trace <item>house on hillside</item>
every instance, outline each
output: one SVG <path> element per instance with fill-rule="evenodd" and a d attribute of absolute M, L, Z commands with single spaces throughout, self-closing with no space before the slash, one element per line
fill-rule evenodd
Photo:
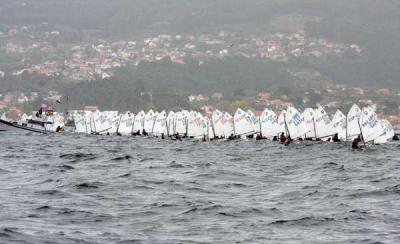
<path fill-rule="evenodd" d="M 84 111 L 93 111 L 91 112 L 98 111 L 99 110 L 97 106 L 93 106 L 89 105 L 84 107 Z"/>
<path fill-rule="evenodd" d="M 353 94 L 358 95 L 364 95 L 365 91 L 364 93 L 364 89 L 357 87 L 356 87 L 352 88 L 352 90 Z"/>
<path fill-rule="evenodd" d="M 201 94 L 197 94 L 199 95 L 190 95 L 188 98 L 190 102 L 200 102 L 209 101 L 209 97 Z"/>
<path fill-rule="evenodd" d="M 216 92 L 212 94 L 211 98 L 214 100 L 215 100 L 219 101 L 223 99 L 223 94 L 218 92 Z"/>
<path fill-rule="evenodd" d="M 262 92 L 258 93 L 257 97 L 258 101 L 262 102 L 263 103 L 268 103 L 271 97 L 271 94 L 267 92 Z"/>
<path fill-rule="evenodd" d="M 381 88 L 377 90 L 376 89 L 376 93 L 380 95 L 392 95 L 392 93 L 390 89 L 388 88 Z"/>

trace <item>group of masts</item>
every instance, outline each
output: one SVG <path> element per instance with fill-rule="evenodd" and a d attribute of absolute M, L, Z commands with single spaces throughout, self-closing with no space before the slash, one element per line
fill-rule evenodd
<path fill-rule="evenodd" d="M 151 136 L 176 139 L 191 138 L 207 141 L 222 139 L 234 139 L 247 138 L 279 140 L 284 136 L 289 142 L 295 140 L 338 141 L 352 141 L 360 137 L 364 143 L 385 143 L 395 137 L 393 128 L 388 121 L 379 119 L 373 108 L 367 107 L 360 109 L 357 105 L 353 105 L 346 116 L 339 109 L 334 115 L 332 120 L 321 105 L 316 108 L 307 108 L 301 114 L 295 107 L 289 107 L 277 116 L 275 112 L 269 109 L 265 109 L 260 116 L 256 116 L 251 110 L 245 111 L 239 108 L 233 116 L 226 112 L 215 110 L 210 117 L 204 116 L 200 112 L 183 110 L 177 112 L 169 111 L 155 112 L 151 110 L 147 112 L 142 111 L 136 114 L 130 112 L 120 113 L 116 111 L 70 111 L 69 116 L 74 120 L 75 132 L 89 134 L 132 136 Z"/>

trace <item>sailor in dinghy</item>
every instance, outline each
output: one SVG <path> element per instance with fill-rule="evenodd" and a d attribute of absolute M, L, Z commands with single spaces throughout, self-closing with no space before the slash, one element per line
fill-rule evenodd
<path fill-rule="evenodd" d="M 163 111 L 159 113 L 158 112 L 154 125 L 153 130 L 153 134 L 157 137 L 164 137 L 168 134 L 167 119 L 166 113 L 167 112 Z"/>
<path fill-rule="evenodd" d="M 392 140 L 395 135 L 395 133 L 393 127 L 390 123 L 390 122 L 384 119 L 385 120 L 380 120 L 380 123 L 383 129 L 383 134 L 374 140 L 374 144 L 384 144 Z"/>
<path fill-rule="evenodd" d="M 294 140 L 298 139 L 302 140 L 302 138 L 307 131 L 307 129 L 305 125 L 303 116 L 302 115 L 298 110 L 293 107 L 289 107 L 286 111 L 285 116 L 284 115 L 285 120 L 286 128 L 288 136 L 287 137 L 287 141 L 285 145 L 289 145 Z"/>
<path fill-rule="evenodd" d="M 371 107 L 365 107 L 367 108 L 363 108 L 361 118 L 360 120 L 361 124 L 361 133 L 364 143 L 364 144 L 369 143 L 373 143 L 374 140 L 377 139 L 385 133 L 383 128 L 381 125 L 377 115 Z"/>
<path fill-rule="evenodd" d="M 238 108 L 234 116 L 234 132 L 232 140 L 237 138 L 237 139 L 242 137 L 245 138 L 249 136 L 250 135 L 254 135 L 255 133 L 253 126 L 253 123 L 248 113 L 247 113 L 240 108 Z"/>
<path fill-rule="evenodd" d="M 311 108 L 306 108 L 303 112 L 302 114 L 304 119 L 305 126 L 307 131 L 304 136 L 305 138 L 305 140 L 312 140 L 315 138 L 316 138 L 315 117 L 315 110 Z"/>
<path fill-rule="evenodd" d="M 346 141 L 352 141 L 357 138 L 361 134 L 360 125 L 361 109 L 357 106 L 359 105 L 354 104 L 349 111 L 347 115 L 346 124 Z"/>
<path fill-rule="evenodd" d="M 333 129 L 335 134 L 333 138 L 333 142 L 338 142 L 345 141 L 346 139 L 346 116 L 339 110 L 337 110 L 332 120 Z"/>
<path fill-rule="evenodd" d="M 332 136 L 334 136 L 335 133 L 333 127 L 332 122 L 328 115 L 322 106 L 318 106 L 318 108 L 316 109 L 314 117 L 315 117 L 315 134 L 316 140 L 317 140 L 321 141 L 326 140 L 330 141 Z"/>
<path fill-rule="evenodd" d="M 138 136 L 142 135 L 142 134 L 144 127 L 145 116 L 145 112 L 142 110 L 135 116 L 132 131 L 132 135 L 134 136 Z"/>
<path fill-rule="evenodd" d="M 260 135 L 261 139 L 271 139 L 276 136 L 279 132 L 279 126 L 277 120 L 276 113 L 269 109 L 265 109 L 262 113 L 259 120 L 260 126 Z"/>

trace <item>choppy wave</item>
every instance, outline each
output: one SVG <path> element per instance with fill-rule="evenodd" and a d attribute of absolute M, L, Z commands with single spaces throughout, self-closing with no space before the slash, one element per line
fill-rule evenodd
<path fill-rule="evenodd" d="M 173 141 L 141 138 L 62 135 L 15 134 L 2 132 L 0 151 L 0 243 L 340 243 L 399 243 L 400 203 L 400 155 L 398 143 L 372 147 L 362 151 L 353 151 L 347 144 L 336 144 L 292 145 L 287 147 L 268 141 L 223 141 L 204 143 L 193 141 Z"/>

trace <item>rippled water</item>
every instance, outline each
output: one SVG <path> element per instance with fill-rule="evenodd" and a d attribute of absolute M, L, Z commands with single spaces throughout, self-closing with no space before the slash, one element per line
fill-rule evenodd
<path fill-rule="evenodd" d="M 364 151 L 352 151 L 348 145 L 332 144 L 282 146 L 269 141 L 223 141 L 206 143 L 193 141 L 174 141 L 145 138 L 111 137 L 72 135 L 50 135 L 14 134 L 2 131 L 0 151 L 0 243 L 215 243 L 375 243 L 400 243 L 400 161 L 399 144 L 372 147 Z"/>

